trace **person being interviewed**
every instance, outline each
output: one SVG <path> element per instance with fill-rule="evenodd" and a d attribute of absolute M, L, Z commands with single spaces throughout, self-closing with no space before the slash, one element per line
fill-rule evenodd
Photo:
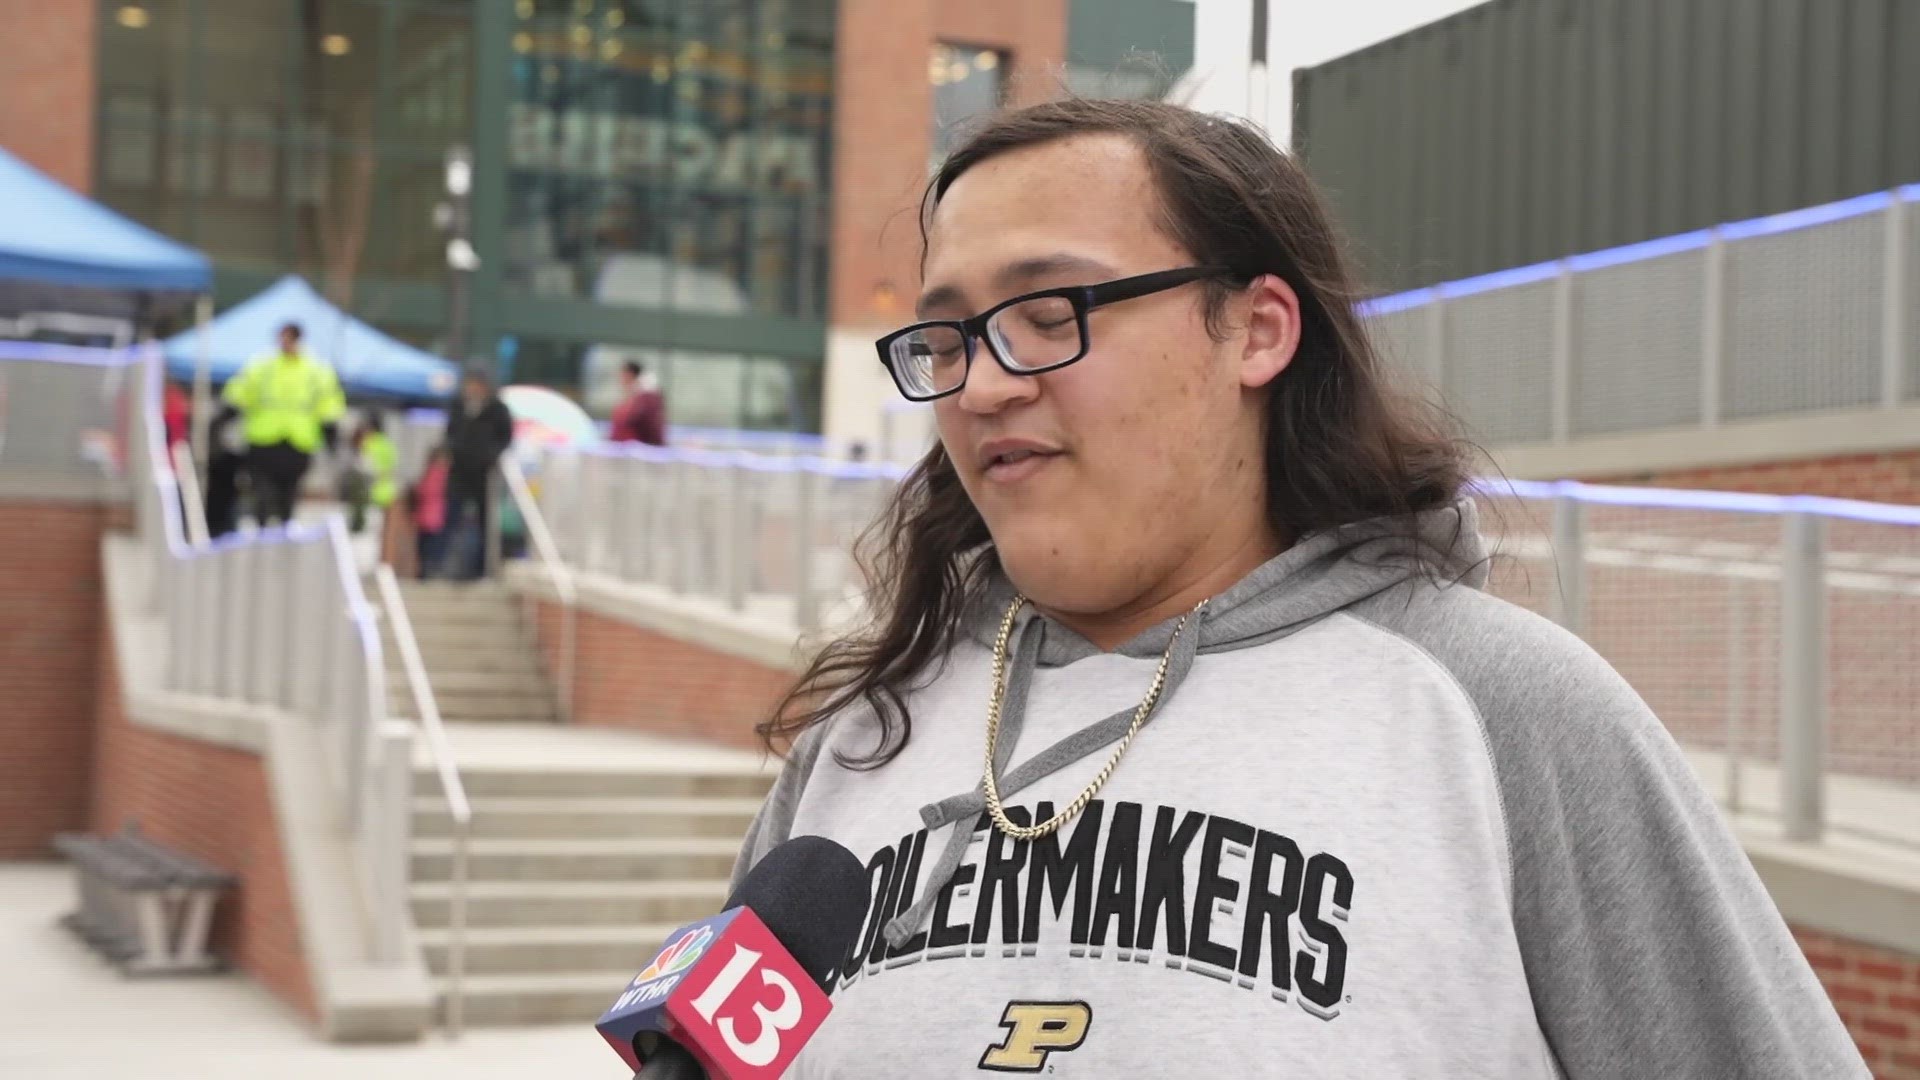
<path fill-rule="evenodd" d="M 1657 719 L 1618 675 L 1572 634 L 1489 595 L 1464 454 L 1442 425 L 1392 393 L 1363 327 L 1327 211 L 1299 167 L 1252 128 L 1163 103 L 1069 100 L 1007 113 L 989 122 L 939 168 L 924 199 L 922 321 L 881 338 L 878 352 L 904 396 L 933 403 L 940 441 L 908 475 L 880 526 L 869 627 L 825 646 L 762 734 L 794 745 L 740 857 L 739 872 L 792 834 L 832 837 L 867 862 L 871 900 L 862 933 L 832 981 L 836 1012 L 789 1074 L 804 1077 L 958 1076 L 981 1070 L 1102 1076 L 1573 1077 L 1866 1075 L 1858 1055 L 1756 876 Z"/>

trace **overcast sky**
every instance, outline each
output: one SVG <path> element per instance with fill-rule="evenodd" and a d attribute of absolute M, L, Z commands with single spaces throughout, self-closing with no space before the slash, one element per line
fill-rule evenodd
<path fill-rule="evenodd" d="M 1285 145 L 1290 138 L 1291 70 L 1318 64 L 1472 6 L 1483 0 L 1269 0 L 1269 77 L 1266 123 L 1275 141 Z M 1191 94 L 1186 103 L 1206 111 L 1251 115 L 1247 73 L 1253 0 L 1196 0 L 1195 66 L 1180 89 Z"/>

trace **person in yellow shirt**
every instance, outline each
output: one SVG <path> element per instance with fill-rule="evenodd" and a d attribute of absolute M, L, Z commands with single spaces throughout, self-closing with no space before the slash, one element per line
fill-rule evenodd
<path fill-rule="evenodd" d="M 369 506 L 376 508 L 384 515 L 392 507 L 398 492 L 398 449 L 385 431 L 383 414 L 378 408 L 368 407 L 352 441 L 356 457 L 342 478 L 342 498 L 349 506 L 349 530 L 356 535 L 364 530 Z"/>
<path fill-rule="evenodd" d="M 302 479 L 322 443 L 333 446 L 336 423 L 345 411 L 345 398 L 333 368 L 301 349 L 302 329 L 297 323 L 288 323 L 280 329 L 277 352 L 253 360 L 224 387 L 223 399 L 240 413 L 248 449 L 247 468 L 255 519 L 261 526 L 291 521 Z"/>

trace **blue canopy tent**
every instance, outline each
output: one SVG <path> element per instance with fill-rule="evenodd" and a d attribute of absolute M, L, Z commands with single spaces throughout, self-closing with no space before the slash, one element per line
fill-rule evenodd
<path fill-rule="evenodd" d="M 85 198 L 7 152 L 0 150 L 0 253 L 0 279 L 105 290 L 165 292 L 204 292 L 211 286 L 211 265 L 206 256 Z"/>
<path fill-rule="evenodd" d="M 459 368 L 451 362 L 395 340 L 337 309 L 297 276 L 287 276 L 264 291 L 226 311 L 202 327 L 182 333 L 164 342 L 168 370 L 175 378 L 193 378 L 203 359 L 210 382 L 220 383 L 234 376 L 252 359 L 275 349 L 279 328 L 290 322 L 302 326 L 305 350 L 334 367 L 347 393 L 417 401 L 439 400 L 448 397 L 458 385 Z"/>

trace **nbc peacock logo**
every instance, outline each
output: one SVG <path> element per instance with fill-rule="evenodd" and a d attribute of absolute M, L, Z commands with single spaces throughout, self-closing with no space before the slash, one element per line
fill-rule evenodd
<path fill-rule="evenodd" d="M 697 961 L 715 935 L 710 927 L 703 925 L 689 930 L 663 948 L 646 968 L 641 971 L 634 981 L 636 985 L 684 971 Z"/>

